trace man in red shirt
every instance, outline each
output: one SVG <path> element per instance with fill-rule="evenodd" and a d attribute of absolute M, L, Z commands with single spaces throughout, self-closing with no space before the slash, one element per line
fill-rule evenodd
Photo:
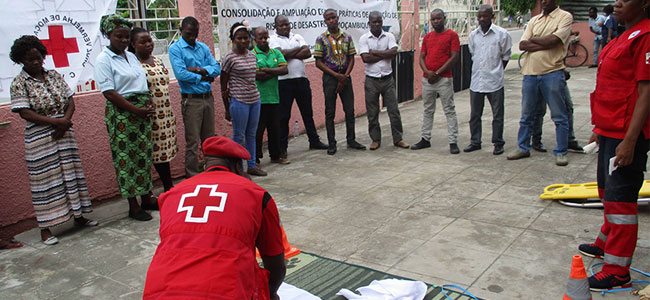
<path fill-rule="evenodd" d="M 181 182 L 159 198 L 160 215 L 161 219 L 160 232 L 161 241 L 152 260 L 147 275 L 143 299 L 221 299 L 225 300 L 258 299 L 279 299 L 277 292 L 286 272 L 281 228 L 277 208 L 270 194 L 248 179 L 242 167 L 242 161 L 250 158 L 248 151 L 240 145 L 225 137 L 210 137 L 202 144 L 206 162 L 206 171 Z M 255 257 L 256 246 L 260 253 L 265 268 L 260 268 Z"/>
<path fill-rule="evenodd" d="M 450 29 L 445 29 L 445 15 L 443 10 L 435 9 L 431 12 L 430 19 L 434 31 L 425 35 L 422 44 L 419 62 L 424 73 L 422 82 L 423 86 L 422 96 L 424 108 L 421 141 L 411 146 L 411 149 L 416 150 L 431 147 L 430 141 L 437 96 L 439 94 L 447 121 L 448 133 L 448 141 L 450 145 L 450 152 L 457 155 L 460 151 L 457 145 L 458 127 L 453 96 L 453 78 L 451 69 L 459 58 L 460 44 L 457 33 Z"/>

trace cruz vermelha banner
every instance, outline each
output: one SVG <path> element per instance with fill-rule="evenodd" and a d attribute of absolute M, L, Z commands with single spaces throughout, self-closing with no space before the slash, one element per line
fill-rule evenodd
<path fill-rule="evenodd" d="M 95 86 L 92 80 L 94 58 L 102 51 L 105 40 L 100 36 L 99 25 L 101 16 L 107 14 L 115 12 L 117 0 L 0 0 L 0 33 L 0 104 L 9 103 L 10 96 L 9 91 L 12 80 L 21 71 L 21 66 L 12 62 L 9 57 L 10 49 L 15 39 L 23 35 L 33 35 L 39 38 L 46 47 L 48 54 L 45 59 L 45 69 L 54 69 L 62 75 L 70 87 L 75 91 L 95 90 Z"/>

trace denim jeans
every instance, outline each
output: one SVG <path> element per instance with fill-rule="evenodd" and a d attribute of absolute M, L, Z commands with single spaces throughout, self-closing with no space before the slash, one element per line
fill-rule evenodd
<path fill-rule="evenodd" d="M 256 133 L 259 120 L 261 102 L 257 101 L 253 103 L 243 103 L 234 98 L 231 98 L 230 103 L 230 112 L 232 121 L 233 133 L 233 141 L 245 147 L 250 154 L 250 158 L 247 162 L 248 168 L 256 168 Z"/>
<path fill-rule="evenodd" d="M 566 83 L 563 70 L 559 70 L 547 74 L 539 75 L 525 75 L 523 80 L 522 89 L 522 113 L 518 135 L 519 150 L 522 152 L 528 152 L 531 148 L 531 137 L 533 133 L 533 124 L 539 112 L 538 106 L 541 101 L 546 101 L 551 112 L 551 118 L 556 126 L 556 137 L 557 145 L 554 151 L 554 155 L 566 154 L 568 145 L 568 116 L 565 98 L 563 94 Z"/>
<path fill-rule="evenodd" d="M 562 89 L 566 104 L 567 109 L 568 123 L 569 128 L 568 143 L 577 143 L 577 140 L 575 136 L 573 112 L 574 112 L 572 97 L 569 90 L 568 85 L 564 84 Z M 533 127 L 533 131 L 532 140 L 533 144 L 537 144 L 542 142 L 542 133 L 543 119 L 546 113 L 546 106 L 544 101 L 540 101 L 538 107 L 537 117 L 534 122 Z"/>
<path fill-rule="evenodd" d="M 602 38 L 600 34 L 598 34 L 594 37 L 593 46 L 593 64 L 597 65 L 599 60 L 599 54 L 602 42 Z"/>

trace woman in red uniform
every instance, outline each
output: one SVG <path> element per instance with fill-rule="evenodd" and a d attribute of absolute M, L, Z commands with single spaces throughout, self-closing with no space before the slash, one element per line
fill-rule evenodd
<path fill-rule="evenodd" d="M 617 19 L 625 21 L 626 31 L 610 42 L 602 51 L 602 59 L 598 68 L 596 88 L 591 95 L 592 122 L 595 126 L 591 140 L 599 143 L 600 147 L 598 159 L 598 177 L 599 197 L 603 199 L 605 220 L 595 243 L 579 245 L 579 249 L 585 256 L 604 258 L 604 266 L 602 271 L 589 278 L 589 284 L 592 291 L 601 291 L 619 287 L 628 287 L 631 281 L 629 270 L 636 245 L 638 229 L 637 204 L 638 194 L 643 182 L 649 148 L 650 128 L 649 112 L 650 94 L 650 0 L 617 0 L 614 6 L 614 13 Z"/>

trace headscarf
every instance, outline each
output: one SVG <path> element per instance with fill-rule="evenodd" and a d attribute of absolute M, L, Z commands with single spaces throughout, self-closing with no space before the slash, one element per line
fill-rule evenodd
<path fill-rule="evenodd" d="M 131 29 L 133 25 L 133 22 L 117 14 L 113 14 L 109 15 L 105 15 L 101 17 L 100 28 L 103 34 L 108 35 L 116 29 L 121 28 Z"/>

